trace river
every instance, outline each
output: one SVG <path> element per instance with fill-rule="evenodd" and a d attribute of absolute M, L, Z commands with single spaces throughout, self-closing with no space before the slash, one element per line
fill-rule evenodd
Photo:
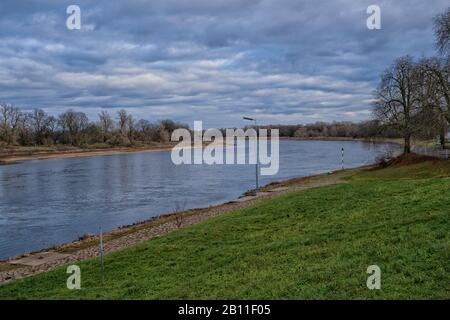
<path fill-rule="evenodd" d="M 171 212 L 178 208 L 197 208 L 222 203 L 236 198 L 255 186 L 255 170 L 253 165 L 185 165 L 175 166 L 171 160 L 170 151 L 131 153 L 92 157 L 28 161 L 12 165 L 0 166 L 0 259 L 72 241 L 87 233 L 98 233 L 100 225 L 105 232 L 120 226 L 145 220 L 158 215 Z M 271 176 L 262 176 L 260 180 L 262 185 L 273 181 L 333 171 L 341 168 L 341 147 L 345 148 L 345 167 L 349 168 L 373 163 L 377 155 L 383 153 L 388 149 L 396 150 L 397 146 L 390 144 L 376 144 L 354 141 L 291 141 L 281 140 L 280 145 L 280 168 L 278 174 Z"/>

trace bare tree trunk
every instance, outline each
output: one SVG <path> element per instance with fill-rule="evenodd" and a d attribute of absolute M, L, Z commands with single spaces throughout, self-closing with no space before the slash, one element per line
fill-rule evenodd
<path fill-rule="evenodd" d="M 407 154 L 411 153 L 411 137 L 412 136 L 408 135 L 404 137 L 404 153 Z"/>
<path fill-rule="evenodd" d="M 445 144 L 446 140 L 445 133 L 441 133 L 440 136 L 440 144 L 442 149 L 445 149 Z"/>

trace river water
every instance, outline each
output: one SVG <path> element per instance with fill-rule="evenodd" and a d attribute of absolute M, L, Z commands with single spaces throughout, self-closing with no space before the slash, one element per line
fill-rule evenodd
<path fill-rule="evenodd" d="M 98 233 L 100 225 L 105 232 L 123 225 L 145 220 L 158 215 L 171 212 L 178 208 L 190 208 L 203 207 L 228 201 L 234 199 L 255 186 L 255 165 L 184 165 L 176 166 L 172 163 L 170 151 L 131 153 L 117 155 L 36 161 L 27 161 L 14 165 L 0 166 L 0 259 L 1 259 L 71 241 L 87 233 Z M 373 163 L 376 156 L 389 149 L 396 150 L 397 146 L 390 144 L 378 144 L 350 141 L 291 141 L 281 140 L 280 145 L 280 169 L 277 175 L 260 177 L 261 185 L 278 180 L 333 171 L 341 168 L 341 147 L 345 148 L 345 166 L 349 168 Z"/>

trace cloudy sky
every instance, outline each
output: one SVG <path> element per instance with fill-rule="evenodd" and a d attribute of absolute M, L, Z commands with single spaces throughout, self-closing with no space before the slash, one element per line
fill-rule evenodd
<path fill-rule="evenodd" d="M 14 104 L 25 111 L 38 106 L 53 114 L 71 108 L 83 111 L 94 119 L 101 108 L 110 108 L 113 114 L 119 108 L 125 108 L 137 117 L 153 120 L 168 118 L 190 123 L 194 120 L 203 120 L 206 127 L 243 126 L 242 115 L 255 116 L 264 123 L 304 123 L 317 121 L 348 120 L 355 121 L 370 118 L 371 93 L 378 82 L 380 72 L 397 56 L 408 54 L 418 57 L 434 55 L 432 18 L 449 6 L 448 0 L 226 0 L 137 0 L 119 1 L 101 0 L 91 1 L 71 0 L 0 0 L 0 101 Z M 82 30 L 68 30 L 66 26 L 66 7 L 76 3 L 81 9 Z M 372 3 L 381 7 L 382 30 L 368 30 L 366 26 L 367 8 Z"/>

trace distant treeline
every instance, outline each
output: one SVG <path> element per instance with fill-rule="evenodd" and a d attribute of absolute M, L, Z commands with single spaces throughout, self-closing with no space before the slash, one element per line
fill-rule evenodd
<path fill-rule="evenodd" d="M 179 127 L 189 129 L 188 125 L 170 120 L 164 120 L 154 123 L 144 119 L 136 120 L 124 110 L 118 110 L 114 118 L 106 109 L 100 112 L 96 121 L 91 121 L 85 113 L 73 110 L 69 110 L 57 116 L 50 115 L 41 109 L 35 109 L 30 112 L 22 112 L 18 108 L 8 104 L 0 103 L 0 145 L 41 146 L 61 145 L 88 146 L 97 144 L 107 146 L 129 146 L 141 144 L 162 143 L 169 142 L 172 132 Z M 329 137 L 364 138 L 382 137 L 397 138 L 402 136 L 400 132 L 394 128 L 382 125 L 378 119 L 359 123 L 345 122 L 335 122 L 331 123 L 321 122 L 303 125 L 280 125 L 264 126 L 260 128 L 274 128 L 279 129 L 281 137 L 297 137 L 306 138 Z"/>
<path fill-rule="evenodd" d="M 357 123 L 345 121 L 346 122 L 318 122 L 310 124 L 300 125 L 281 125 L 261 126 L 261 128 L 271 129 L 279 129 L 280 137 L 314 138 L 365 138 L 398 138 L 402 137 L 400 132 L 394 128 L 382 125 L 380 121 L 376 120 L 370 120 Z"/>
<path fill-rule="evenodd" d="M 91 121 L 85 113 L 79 111 L 69 110 L 57 116 L 50 115 L 41 109 L 35 109 L 30 112 L 23 112 L 12 105 L 0 103 L 0 146 L 42 146 L 65 145 L 82 147 L 95 145 L 110 146 L 128 146 L 157 143 L 169 143 L 172 132 L 179 127 L 189 129 L 189 125 L 169 120 L 164 120 L 153 123 L 143 119 L 136 120 L 124 110 L 117 111 L 114 118 L 106 109 L 100 112 L 96 121 Z M 380 120 L 370 120 L 356 123 L 347 121 L 341 122 L 318 122 L 310 124 L 288 125 L 273 125 L 259 126 L 259 128 L 272 129 L 279 129 L 280 137 L 313 138 L 403 138 L 402 131 L 391 125 Z M 422 126 L 423 130 L 416 131 L 416 135 L 425 138 L 434 138 L 438 132 L 431 126 L 427 127 Z"/>
<path fill-rule="evenodd" d="M 188 126 L 171 120 L 163 120 L 156 123 L 141 119 L 136 120 L 124 110 L 118 110 L 115 120 L 107 111 L 101 111 L 97 121 L 90 121 L 85 113 L 73 110 L 69 110 L 56 117 L 48 114 L 41 109 L 35 109 L 31 112 L 24 113 L 14 106 L 4 103 L 0 103 L 0 145 L 17 145 L 24 146 L 43 145 L 47 146 L 56 145 L 88 146 L 98 144 L 110 146 L 127 146 L 139 144 L 164 143 L 170 141 L 170 137 L 173 131 L 178 128 L 188 128 Z"/>

